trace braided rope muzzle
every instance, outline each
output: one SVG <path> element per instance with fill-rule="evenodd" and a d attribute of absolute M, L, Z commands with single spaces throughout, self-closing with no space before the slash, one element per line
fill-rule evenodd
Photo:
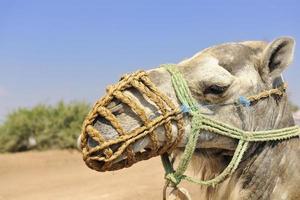
<path fill-rule="evenodd" d="M 176 107 L 168 97 L 159 91 L 151 81 L 145 71 L 139 71 L 132 74 L 123 76 L 117 84 L 107 88 L 107 93 L 102 99 L 98 100 L 84 121 L 81 137 L 81 146 L 84 160 L 89 167 L 95 170 L 100 171 L 115 170 L 130 166 L 135 163 L 173 150 L 181 139 L 184 133 L 183 116 L 180 109 Z M 141 126 L 133 130 L 126 132 L 114 113 L 108 107 L 114 98 L 127 105 L 136 115 L 142 123 Z M 145 109 L 140 103 L 124 92 L 135 88 L 143 97 L 147 101 L 156 107 L 159 115 L 153 119 L 147 115 Z M 108 121 L 118 134 L 118 136 L 113 138 L 106 138 L 105 135 L 95 128 L 95 124 L 98 118 L 103 118 Z M 142 152 L 134 152 L 131 145 L 138 140 L 146 137 L 149 136 L 151 144 L 151 148 L 144 149 Z M 161 126 L 164 127 L 166 141 L 161 147 L 159 144 L 156 129 Z M 176 124 L 177 128 L 177 135 L 175 139 L 172 132 L 172 124 Z M 92 139 L 96 145 L 90 147 L 89 140 Z"/>

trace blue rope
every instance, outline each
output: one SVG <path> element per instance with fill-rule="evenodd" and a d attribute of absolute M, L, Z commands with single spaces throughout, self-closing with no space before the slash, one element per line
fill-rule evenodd
<path fill-rule="evenodd" d="M 245 97 L 244 96 L 240 96 L 238 100 L 238 103 L 245 107 L 250 107 L 251 103 L 251 101 Z"/>

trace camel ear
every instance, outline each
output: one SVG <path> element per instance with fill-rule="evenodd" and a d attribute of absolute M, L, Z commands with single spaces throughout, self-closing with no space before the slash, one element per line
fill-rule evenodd
<path fill-rule="evenodd" d="M 264 50 L 262 56 L 262 66 L 261 64 L 262 69 L 261 70 L 263 79 L 269 79 L 273 80 L 281 74 L 288 66 L 292 62 L 294 53 L 295 41 L 293 38 L 287 37 L 283 37 L 275 40 L 269 44 L 267 46 Z"/>

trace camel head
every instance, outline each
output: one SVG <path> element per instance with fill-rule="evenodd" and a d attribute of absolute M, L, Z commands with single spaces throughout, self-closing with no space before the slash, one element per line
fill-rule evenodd
<path fill-rule="evenodd" d="M 295 42 L 292 38 L 286 37 L 281 37 L 269 43 L 261 41 L 251 41 L 222 44 L 208 48 L 181 62 L 176 65 L 177 69 L 181 72 L 184 77 L 193 96 L 199 104 L 199 108 L 202 113 L 214 119 L 244 130 L 253 131 L 273 129 L 289 126 L 293 123 L 291 114 L 287 108 L 287 100 L 286 95 L 279 99 L 271 97 L 257 102 L 253 105 L 249 107 L 237 106 L 231 103 L 243 96 L 245 97 L 257 94 L 265 90 L 269 90 L 282 84 L 281 74 L 288 66 L 292 62 Z M 231 155 L 237 144 L 237 140 L 207 131 L 202 131 L 199 135 L 197 146 L 197 151 L 211 151 Z M 141 126 L 142 122 L 137 115 L 129 106 L 114 98 L 107 107 L 116 117 L 125 131 L 131 131 Z M 165 68 L 156 68 L 147 71 L 150 79 L 161 92 L 168 96 L 177 107 L 181 105 L 177 97 L 171 81 L 171 75 Z M 132 87 L 125 92 L 130 97 L 141 104 L 148 118 L 154 118 L 158 115 L 156 107 L 139 92 Z M 93 126 L 107 139 L 111 139 L 116 138 L 118 134 L 114 127 L 103 117 L 98 117 Z M 134 152 L 145 151 L 145 149 L 150 148 L 150 137 L 146 136 L 134 142 L 131 147 Z M 186 144 L 188 135 L 191 128 L 191 123 L 189 115 L 184 115 L 184 133 L 183 137 L 177 146 L 178 149 L 184 148 Z M 157 127 L 155 131 L 158 137 L 159 144 L 162 148 L 166 140 L 163 126 Z M 92 138 L 88 138 L 88 145 L 92 147 L 98 144 Z M 177 129 L 174 124 L 172 127 L 172 133 L 175 139 L 177 135 Z M 125 157 L 114 160 L 119 163 Z M 118 144 L 112 148 L 118 149 Z"/>

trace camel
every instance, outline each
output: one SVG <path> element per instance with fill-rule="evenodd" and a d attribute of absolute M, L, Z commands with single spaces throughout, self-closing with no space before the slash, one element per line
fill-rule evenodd
<path fill-rule="evenodd" d="M 241 96 L 248 96 L 277 87 L 283 83 L 281 74 L 289 66 L 293 59 L 295 43 L 294 39 L 290 37 L 280 37 L 271 42 L 257 41 L 250 41 L 227 43 L 207 48 L 191 57 L 176 64 L 177 69 L 182 73 L 194 98 L 201 104 L 210 105 L 205 107 L 210 117 L 243 130 L 252 131 L 270 130 L 293 126 L 295 123 L 288 105 L 288 98 L 286 94 L 279 98 L 270 97 L 257 102 L 249 107 L 237 107 L 226 103 L 235 101 Z M 210 200 L 227 199 L 233 200 L 248 199 L 252 200 L 265 199 L 281 200 L 285 199 L 292 200 L 300 199 L 300 148 L 299 137 L 294 137 L 286 140 L 267 142 L 257 142 L 251 143 L 236 171 L 222 182 L 214 187 L 208 186 L 199 186 L 199 196 L 192 199 Z M 210 179 L 219 174 L 228 164 L 237 145 L 237 140 L 207 131 L 202 131 L 199 135 L 196 148 L 192 160 L 193 176 L 203 179 Z M 171 75 L 163 68 L 155 68 L 147 71 L 151 80 L 159 90 L 169 97 L 176 106 L 181 106 L 171 81 Z M 126 131 L 141 126 L 141 123 L 132 112 L 129 107 L 116 101 L 109 107 L 114 113 Z M 113 138 L 117 134 L 115 129 L 103 119 L 99 119 L 94 127 L 109 138 Z M 140 102 L 150 117 L 155 115 L 153 106 L 134 90 L 130 90 L 126 92 Z M 175 153 L 179 157 L 182 150 L 186 145 L 191 123 L 189 117 L 185 116 L 184 136 L 177 146 Z M 136 152 L 149 146 L 149 138 L 143 138 L 134 144 L 132 149 Z M 164 145 L 165 139 L 163 128 L 157 128 L 156 132 L 159 137 L 159 145 Z M 90 147 L 96 144 L 91 138 L 89 142 Z M 172 134 L 177 135 L 175 127 Z"/>

